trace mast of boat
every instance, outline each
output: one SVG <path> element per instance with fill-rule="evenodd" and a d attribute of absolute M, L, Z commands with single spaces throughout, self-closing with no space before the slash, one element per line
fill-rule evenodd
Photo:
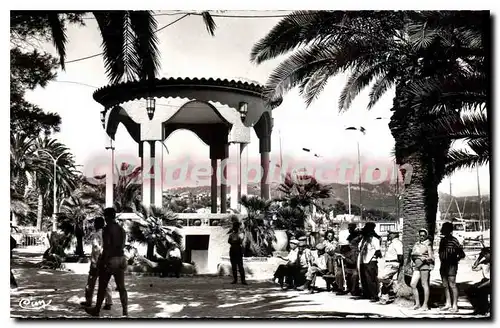
<path fill-rule="evenodd" d="M 480 228 L 482 232 L 485 230 L 484 227 L 484 217 L 483 204 L 480 190 L 479 173 L 479 166 L 476 167 L 477 185 L 478 190 L 479 206 L 480 225 Z"/>
<path fill-rule="evenodd" d="M 452 189 L 451 176 L 450 179 L 450 201 L 448 205 L 444 216 L 444 220 L 448 220 L 448 214 L 450 209 L 453 202 Z"/>

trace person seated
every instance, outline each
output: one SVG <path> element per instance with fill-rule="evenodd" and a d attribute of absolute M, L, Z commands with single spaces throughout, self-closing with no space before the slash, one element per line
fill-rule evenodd
<path fill-rule="evenodd" d="M 305 283 L 306 279 L 306 274 L 309 269 L 309 267 L 312 263 L 312 255 L 310 250 L 306 248 L 306 242 L 299 239 L 297 259 L 292 271 L 290 272 L 291 274 L 288 278 L 289 281 L 294 281 L 290 285 L 296 288 L 300 287 Z"/>
<path fill-rule="evenodd" d="M 466 294 L 470 303 L 474 309 L 474 314 L 486 315 L 490 310 L 491 304 L 490 306 L 489 298 L 491 294 L 490 265 L 491 261 L 491 252 L 490 247 L 484 247 L 481 251 L 480 255 L 473 265 L 472 268 L 473 271 L 482 271 L 483 278 L 477 283 L 476 283 L 466 290 Z"/>
<path fill-rule="evenodd" d="M 289 243 L 290 249 L 288 256 L 286 257 L 279 255 L 277 257 L 287 262 L 284 264 L 280 264 L 277 269 L 275 273 L 273 279 L 274 283 L 277 279 L 282 289 L 284 287 L 284 283 L 285 277 L 291 276 L 294 269 L 293 269 L 297 261 L 298 255 L 298 240 L 292 238 Z M 290 280 L 286 282 L 290 285 Z"/>
<path fill-rule="evenodd" d="M 180 248 L 175 244 L 173 244 L 170 248 L 167 257 L 168 268 L 168 272 L 172 273 L 176 276 L 175 277 L 179 278 L 182 268 L 182 257 Z"/>
<path fill-rule="evenodd" d="M 308 267 L 308 271 L 306 273 L 306 280 L 305 284 L 297 289 L 304 290 L 308 288 L 313 292 L 314 291 L 316 276 L 322 276 L 328 273 L 327 263 L 328 257 L 325 251 L 325 246 L 322 242 L 316 246 L 317 256 L 312 259 L 312 264 Z"/>

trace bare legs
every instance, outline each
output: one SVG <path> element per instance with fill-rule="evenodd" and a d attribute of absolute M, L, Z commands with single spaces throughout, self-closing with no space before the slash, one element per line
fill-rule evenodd
<path fill-rule="evenodd" d="M 420 271 L 414 269 L 410 285 L 412 289 L 413 294 L 415 303 L 414 309 L 416 309 L 420 308 L 420 304 L 419 293 L 417 287 L 417 285 L 420 279 Z"/>
<path fill-rule="evenodd" d="M 421 271 L 421 281 L 424 292 L 424 300 L 422 305 L 421 310 L 429 310 L 428 302 L 429 300 L 429 291 L 430 275 L 430 271 Z"/>
<path fill-rule="evenodd" d="M 458 310 L 458 289 L 456 283 L 456 276 L 449 276 L 448 279 L 449 289 L 451 290 L 450 294 L 451 298 L 451 302 L 452 306 L 451 311 L 453 312 L 457 312 Z"/>
<path fill-rule="evenodd" d="M 429 299 L 429 293 L 430 271 L 414 271 L 412 277 L 410 286 L 411 286 L 414 298 L 415 304 L 414 309 L 427 310 L 429 309 L 428 303 Z M 424 293 L 424 300 L 422 305 L 420 305 L 420 300 L 419 293 L 417 287 L 419 281 L 421 281 Z"/>
<path fill-rule="evenodd" d="M 442 281 L 442 283 L 445 290 L 445 295 L 446 299 L 445 306 L 442 308 L 441 309 L 442 311 L 449 310 L 451 307 L 451 302 L 450 287 L 449 283 L 448 278 L 449 277 L 441 275 Z"/>

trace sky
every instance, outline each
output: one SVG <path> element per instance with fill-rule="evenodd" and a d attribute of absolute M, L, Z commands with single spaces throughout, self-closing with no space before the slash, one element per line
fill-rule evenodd
<path fill-rule="evenodd" d="M 390 164 L 394 142 L 387 124 L 395 90 L 390 90 L 370 111 L 366 110 L 369 90 L 362 92 L 354 101 L 346 113 L 338 113 L 338 99 L 346 78 L 345 74 L 333 77 L 318 99 L 308 109 L 295 89 L 286 95 L 282 104 L 273 111 L 274 124 L 272 143 L 272 159 L 279 158 L 281 138 L 281 152 L 285 158 L 313 163 L 319 159 L 312 154 L 317 153 L 324 160 L 337 160 L 342 158 L 357 161 L 357 142 L 359 142 L 361 163 L 373 162 Z M 209 35 L 200 16 L 189 16 L 158 32 L 162 68 L 160 77 L 199 77 L 251 79 L 263 84 L 282 58 L 256 65 L 250 61 L 251 47 L 278 22 L 281 18 L 215 18 L 217 29 L 213 38 Z M 66 71 L 58 72 L 57 82 L 53 82 L 44 88 L 38 88 L 27 94 L 27 99 L 48 111 L 57 112 L 62 118 L 61 132 L 55 136 L 68 146 L 75 156 L 77 164 L 89 167 L 106 156 L 107 138 L 100 123 L 100 112 L 103 108 L 91 98 L 95 88 L 108 85 L 101 56 L 66 64 Z M 67 61 L 89 56 L 100 52 L 101 39 L 95 21 L 87 18 L 85 27 L 68 27 Z M 165 143 L 169 150 L 168 159 L 189 158 L 190 162 L 209 161 L 209 149 L 194 133 L 180 129 L 171 135 Z M 452 177 L 453 194 L 458 196 L 477 195 L 476 169 L 456 172 Z M 115 139 L 116 157 L 139 162 L 137 146 L 124 127 L 120 125 Z M 490 189 L 489 166 L 479 168 L 479 179 L 482 194 L 488 194 Z M 250 162 L 259 160 L 257 136 L 252 132 L 249 154 Z M 180 15 L 157 16 L 158 27 L 162 27 L 181 17 Z M 228 11 L 224 14 L 245 15 L 282 14 L 285 12 L 244 12 Z M 365 136 L 344 129 L 349 126 L 363 126 L 366 130 Z M 449 194 L 450 179 L 445 179 L 438 189 Z M 42 47 L 47 51 L 55 54 L 52 45 L 46 44 Z M 173 103 L 162 98 L 157 104 Z M 301 148 L 309 148 L 311 152 L 304 152 Z"/>

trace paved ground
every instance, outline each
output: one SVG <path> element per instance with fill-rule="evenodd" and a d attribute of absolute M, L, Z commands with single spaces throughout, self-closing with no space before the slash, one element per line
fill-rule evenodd
<path fill-rule="evenodd" d="M 467 302 L 460 302 L 460 314 L 443 314 L 434 309 L 426 313 L 421 313 L 394 305 L 383 305 L 370 303 L 364 300 L 355 300 L 347 296 L 337 296 L 331 293 L 324 292 L 313 294 L 295 291 L 282 291 L 270 282 L 250 281 L 248 286 L 230 284 L 231 278 L 208 277 L 162 278 L 129 275 L 126 279 L 129 297 L 129 318 L 191 318 L 200 317 L 223 318 L 251 317 L 256 318 L 279 318 L 296 317 L 319 318 L 358 318 L 362 317 L 387 318 L 415 317 L 419 318 L 430 317 L 470 318 L 472 310 Z M 75 318 L 89 318 L 79 304 L 83 299 L 84 288 L 86 281 L 86 275 L 50 270 L 41 270 L 34 265 L 41 260 L 40 254 L 17 253 L 12 261 L 12 268 L 21 288 L 11 291 L 11 317 L 22 318 L 56 318 L 60 317 Z M 111 311 L 102 311 L 102 316 L 108 318 L 119 318 L 121 314 L 118 292 L 112 292 L 115 305 Z M 49 303 L 44 308 L 42 302 Z"/>

